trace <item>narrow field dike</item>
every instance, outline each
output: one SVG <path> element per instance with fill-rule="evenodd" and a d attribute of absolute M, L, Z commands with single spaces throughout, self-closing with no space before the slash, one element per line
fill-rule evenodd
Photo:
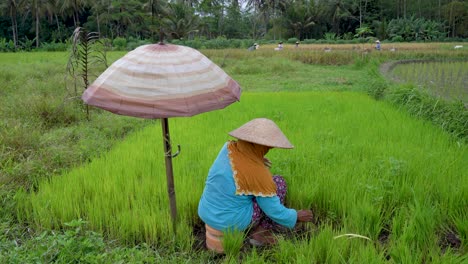
<path fill-rule="evenodd" d="M 178 214 L 178 224 L 175 239 L 172 233 L 160 125 L 158 120 L 114 146 L 112 150 L 86 165 L 39 183 L 37 192 L 19 192 L 16 197 L 18 219 L 36 229 L 60 229 L 67 223 L 76 219 L 83 219 L 91 229 L 109 238 L 132 244 L 144 242 L 157 246 L 171 243 L 180 250 L 189 252 L 202 243 L 195 227 L 202 226 L 197 214 L 197 208 L 209 167 L 225 141 L 231 139 L 226 133 L 251 119 L 261 117 L 272 119 L 288 137 L 295 148 L 291 150 L 274 149 L 267 156 L 273 162 L 272 173 L 283 175 L 288 183 L 287 206 L 295 208 L 311 208 L 318 220 L 317 224 L 302 226 L 291 238 L 281 239 L 278 246 L 262 253 L 256 250 L 247 250 L 242 257 L 242 261 L 259 263 L 273 261 L 277 262 L 318 263 L 378 263 L 390 260 L 396 263 L 412 263 L 437 262 L 462 263 L 467 260 L 468 227 L 468 147 L 429 122 L 415 119 L 404 111 L 360 93 L 319 91 L 321 92 L 279 92 L 273 93 L 245 92 L 240 103 L 236 103 L 222 110 L 202 114 L 189 118 L 170 118 L 172 144 L 181 144 L 181 153 L 173 161 Z M 358 235 L 369 239 L 361 239 L 344 234 Z"/>

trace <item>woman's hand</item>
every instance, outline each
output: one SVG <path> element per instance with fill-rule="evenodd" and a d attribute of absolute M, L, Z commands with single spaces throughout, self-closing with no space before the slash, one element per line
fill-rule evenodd
<path fill-rule="evenodd" d="M 313 214 L 311 210 L 298 210 L 297 213 L 297 221 L 302 222 L 312 222 L 313 220 Z"/>

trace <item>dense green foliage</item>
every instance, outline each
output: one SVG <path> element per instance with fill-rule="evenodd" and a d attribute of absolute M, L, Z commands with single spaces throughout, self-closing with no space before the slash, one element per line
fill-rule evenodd
<path fill-rule="evenodd" d="M 223 37 L 227 39 L 280 40 L 296 39 L 301 40 L 311 39 L 350 40 L 356 38 L 366 40 L 378 38 L 396 41 L 419 41 L 453 39 L 460 39 L 468 37 L 468 5 L 466 1 L 452 0 L 399 1 L 387 0 L 234 0 L 134 0 L 129 1 L 49 0 L 3 0 L 0 4 L 0 51 L 21 49 L 26 50 L 43 45 L 57 47 L 64 44 L 77 26 L 85 27 L 89 31 L 98 32 L 101 37 L 109 39 L 123 38 L 133 42 L 146 41 L 155 42 L 162 33 L 168 39 L 212 39 Z"/>

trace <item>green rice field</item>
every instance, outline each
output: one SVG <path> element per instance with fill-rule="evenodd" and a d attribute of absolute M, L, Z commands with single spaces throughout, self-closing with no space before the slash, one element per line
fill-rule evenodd
<path fill-rule="evenodd" d="M 391 82 L 379 73 L 379 64 L 396 60 L 445 58 L 459 60 L 467 56 L 466 50 L 449 50 L 450 44 L 406 43 L 393 52 L 387 50 L 365 54 L 348 45 L 333 47 L 333 52 L 323 53 L 323 47 L 302 45 L 301 50 L 285 49 L 283 53 L 265 49 L 254 52 L 239 50 L 202 50 L 208 57 L 220 66 L 241 85 L 243 92 L 240 101 L 223 109 L 186 118 L 169 118 L 172 146 L 181 145 L 181 153 L 173 160 L 178 216 L 175 235 L 170 215 L 160 120 L 145 120 L 121 116 L 93 108 L 87 121 L 83 105 L 70 92 L 70 80 L 66 78 L 67 54 L 41 52 L 0 54 L 0 202 L 0 263 L 468 263 L 468 112 L 464 104 L 446 105 L 435 93 L 418 97 L 420 89 L 413 81 L 436 77 L 440 81 L 436 88 L 448 93 L 460 84 L 456 98 L 466 98 L 466 63 L 446 63 L 442 70 L 434 65 L 421 65 L 419 71 L 401 70 L 413 79 L 404 84 Z M 265 117 L 274 120 L 296 148 L 290 150 L 272 149 L 267 156 L 272 162 L 272 174 L 282 174 L 288 184 L 286 206 L 297 209 L 312 209 L 316 220 L 278 233 L 279 244 L 270 248 L 252 248 L 243 234 L 225 234 L 226 255 L 217 255 L 204 249 L 204 226 L 197 214 L 197 207 L 208 171 L 223 144 L 232 138 L 227 133 L 254 118 Z M 125 52 L 110 52 L 107 59 L 111 62 L 123 56 Z M 448 78 L 447 69 L 457 72 Z"/>
<path fill-rule="evenodd" d="M 192 234 L 193 227 L 201 224 L 195 212 L 207 172 L 221 145 L 229 138 L 226 133 L 255 117 L 266 117 L 276 121 L 296 147 L 292 150 L 274 150 L 268 155 L 273 163 L 273 173 L 284 175 L 289 184 L 288 205 L 295 208 L 312 208 L 320 222 L 320 225 L 308 225 L 305 231 L 292 240 L 282 240 L 276 249 L 270 253 L 278 262 L 285 263 L 289 260 L 336 263 L 361 261 L 378 262 L 390 257 L 396 263 L 419 263 L 428 258 L 439 261 L 461 261 L 467 257 L 451 251 L 451 247 L 441 246 L 449 234 L 456 233 L 462 240 L 461 250 L 466 250 L 468 230 L 466 209 L 468 205 L 467 147 L 457 143 L 427 122 L 416 121 L 385 103 L 377 102 L 362 94 L 343 92 L 301 92 L 297 93 L 244 93 L 242 101 L 223 110 L 199 115 L 192 118 L 170 118 L 173 144 L 181 144 L 182 152 L 173 162 L 179 215 L 178 232 L 174 242 L 182 250 L 190 250 L 196 239 Z M 144 130 L 129 137 L 101 158 L 50 181 L 41 183 L 38 192 L 30 195 L 23 193 L 18 196 L 20 218 L 43 228 L 60 228 L 65 223 L 79 218 L 86 219 L 92 229 L 131 244 L 142 242 L 162 244 L 172 240 L 164 167 L 163 149 L 159 123 L 155 123 Z M 350 233 L 366 236 L 372 241 L 332 237 Z M 257 262 L 257 251 L 242 257 Z"/>

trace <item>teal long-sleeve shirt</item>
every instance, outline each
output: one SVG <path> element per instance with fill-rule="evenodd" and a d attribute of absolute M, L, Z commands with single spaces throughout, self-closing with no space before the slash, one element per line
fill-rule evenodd
<path fill-rule="evenodd" d="M 236 189 L 226 143 L 221 150 L 209 171 L 205 187 L 198 206 L 198 214 L 203 222 L 216 229 L 224 231 L 232 229 L 241 230 L 247 229 L 252 220 L 253 210 L 253 195 L 235 195 Z M 268 197 L 263 197 L 257 196 L 256 200 L 259 206 L 266 215 L 275 222 L 285 227 L 292 228 L 296 224 L 297 218 L 297 214 L 296 210 L 287 208 L 281 204 L 278 196 Z"/>

